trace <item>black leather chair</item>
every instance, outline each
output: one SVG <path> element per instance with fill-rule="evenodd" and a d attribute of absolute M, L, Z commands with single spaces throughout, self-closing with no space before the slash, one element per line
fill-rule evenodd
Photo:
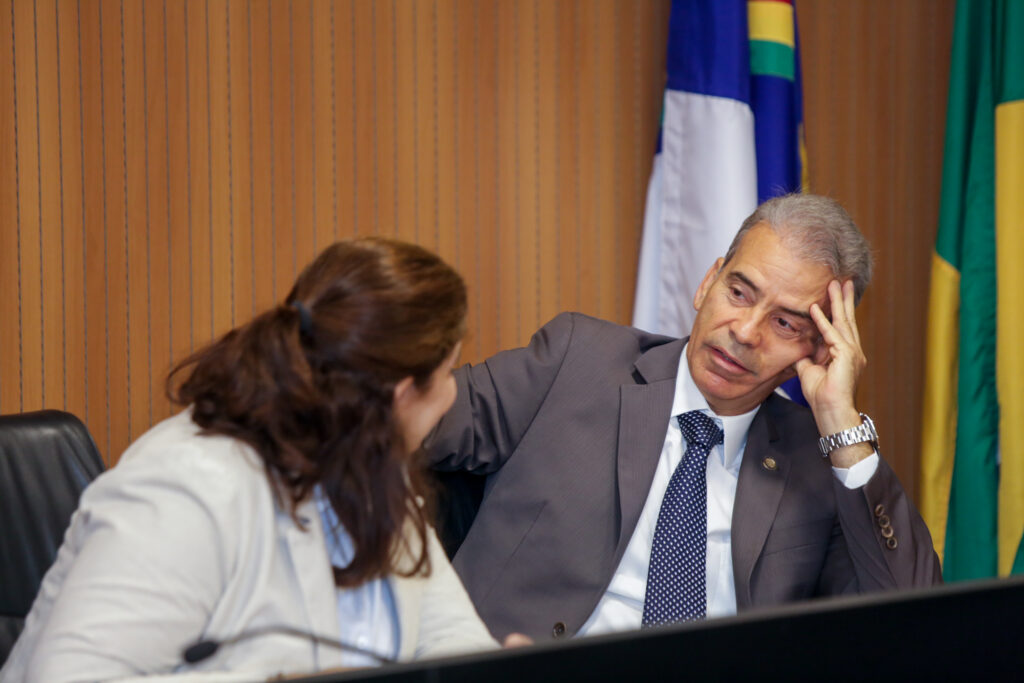
<path fill-rule="evenodd" d="M 23 627 L 24 622 L 45 573 L 53 562 L 82 491 L 105 468 L 100 455 L 84 424 L 71 414 L 55 410 L 0 416 L 0 666 L 5 661 Z"/>

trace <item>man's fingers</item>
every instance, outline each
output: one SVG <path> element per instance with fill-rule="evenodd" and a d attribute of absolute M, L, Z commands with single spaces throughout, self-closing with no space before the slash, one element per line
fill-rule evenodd
<path fill-rule="evenodd" d="M 849 280 L 844 283 L 843 290 L 843 296 L 846 313 L 855 342 L 859 347 L 861 343 L 859 335 L 859 331 L 856 320 L 855 309 L 856 305 L 855 300 L 855 288 L 852 280 Z"/>
<path fill-rule="evenodd" d="M 837 329 L 835 324 L 829 320 L 820 307 L 816 304 L 812 304 L 810 308 L 810 314 L 813 320 L 816 324 L 821 335 L 824 343 L 830 346 L 833 346 L 847 342 Z"/>
<path fill-rule="evenodd" d="M 836 279 L 829 283 L 827 290 L 830 302 L 832 315 L 831 324 L 842 336 L 847 342 L 854 343 L 856 339 L 856 335 L 851 328 L 851 323 L 845 301 L 845 286 L 840 284 Z"/>
<path fill-rule="evenodd" d="M 510 633 L 504 640 L 502 644 L 504 648 L 513 648 L 529 646 L 534 644 L 534 642 L 530 637 L 520 633 Z"/>

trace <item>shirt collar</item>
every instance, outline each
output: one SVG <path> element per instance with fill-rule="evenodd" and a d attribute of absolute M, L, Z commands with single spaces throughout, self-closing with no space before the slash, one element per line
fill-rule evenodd
<path fill-rule="evenodd" d="M 714 419 L 723 430 L 724 434 L 722 454 L 724 468 L 731 470 L 738 469 L 752 421 L 760 406 L 740 415 L 730 416 L 720 416 L 712 411 L 705 398 L 696 385 L 691 375 L 687 361 L 686 346 L 684 346 L 679 362 L 671 415 L 676 416 L 692 410 L 700 410 Z"/>

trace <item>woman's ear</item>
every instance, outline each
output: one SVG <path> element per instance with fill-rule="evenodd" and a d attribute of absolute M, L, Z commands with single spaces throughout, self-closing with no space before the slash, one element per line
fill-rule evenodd
<path fill-rule="evenodd" d="M 414 380 L 412 376 L 407 376 L 399 381 L 395 386 L 393 393 L 393 407 L 398 407 L 405 404 L 413 391 L 414 387 Z"/>

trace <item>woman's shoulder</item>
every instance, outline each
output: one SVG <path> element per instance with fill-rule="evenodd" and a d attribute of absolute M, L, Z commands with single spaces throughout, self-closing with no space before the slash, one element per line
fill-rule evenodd
<path fill-rule="evenodd" d="M 121 457 L 117 465 L 99 478 L 92 488 L 122 487 L 128 485 L 149 486 L 172 490 L 187 490 L 191 495 L 210 500 L 221 499 L 233 499 L 243 495 L 256 495 L 263 498 L 264 489 L 269 489 L 262 461 L 251 447 L 239 440 L 225 435 L 205 433 L 191 418 L 191 411 L 187 409 L 158 423 L 133 442 Z"/>

